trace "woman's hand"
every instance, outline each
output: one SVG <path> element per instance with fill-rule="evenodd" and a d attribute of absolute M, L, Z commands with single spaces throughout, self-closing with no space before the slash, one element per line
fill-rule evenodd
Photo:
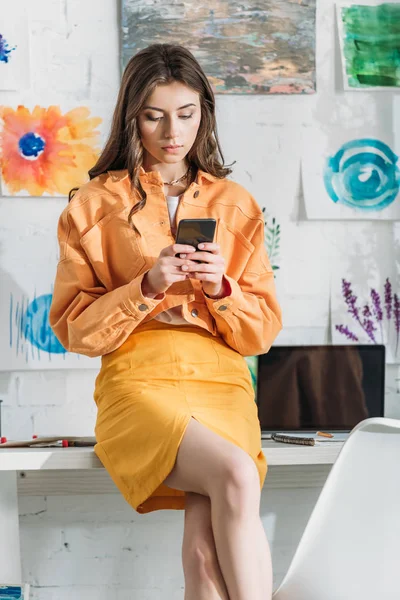
<path fill-rule="evenodd" d="M 214 243 L 203 243 L 198 246 L 199 250 L 193 253 L 179 255 L 189 260 L 191 264 L 184 264 L 181 268 L 182 271 L 189 274 L 189 277 L 202 281 L 203 291 L 209 296 L 215 298 L 223 297 L 226 295 L 223 277 L 225 272 L 225 261 L 222 255 L 220 255 L 220 248 L 218 244 Z M 191 261 L 201 261 L 200 264 Z"/>
<path fill-rule="evenodd" d="M 194 264 L 189 258 L 180 258 L 175 255 L 182 254 L 186 256 L 190 253 L 195 252 L 195 247 L 181 244 L 174 244 L 162 250 L 155 264 L 145 275 L 142 282 L 142 292 L 144 296 L 156 295 L 161 294 L 167 290 L 174 283 L 186 280 L 188 276 L 186 272 L 181 268 L 184 266 L 190 267 Z"/>

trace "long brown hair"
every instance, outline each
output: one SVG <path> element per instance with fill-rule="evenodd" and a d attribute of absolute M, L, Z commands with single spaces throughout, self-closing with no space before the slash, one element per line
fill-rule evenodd
<path fill-rule="evenodd" d="M 113 118 L 111 130 L 108 140 L 96 164 L 89 172 L 90 179 L 110 170 L 128 169 L 132 191 L 138 190 L 140 200 L 132 207 L 128 219 L 133 228 L 131 216 L 146 205 L 146 194 L 139 180 L 140 169 L 143 163 L 143 150 L 138 125 L 138 116 L 148 97 L 157 85 L 164 85 L 177 81 L 182 83 L 199 93 L 201 108 L 201 120 L 196 139 L 187 156 L 189 164 L 189 184 L 195 179 L 198 168 L 218 178 L 225 178 L 232 170 L 225 165 L 217 133 L 215 113 L 215 97 L 210 84 L 203 70 L 191 52 L 182 46 L 167 44 L 153 44 L 140 51 L 130 59 L 124 72 Z"/>

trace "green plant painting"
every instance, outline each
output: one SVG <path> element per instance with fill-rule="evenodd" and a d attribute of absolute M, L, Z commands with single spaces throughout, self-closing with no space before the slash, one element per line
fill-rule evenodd
<path fill-rule="evenodd" d="M 262 210 L 264 218 L 265 245 L 271 265 L 275 275 L 276 271 L 280 268 L 278 264 L 280 249 L 280 226 L 274 217 L 270 217 L 266 214 L 265 207 Z M 258 356 L 250 356 L 245 357 L 251 376 L 252 384 L 256 396 L 257 390 Z"/>
<path fill-rule="evenodd" d="M 280 246 L 280 225 L 276 221 L 275 217 L 271 218 L 267 216 L 265 212 L 265 207 L 261 210 L 264 214 L 264 222 L 265 240 L 265 244 L 270 262 L 273 270 L 275 271 L 280 268 L 278 264 L 279 260 Z"/>
<path fill-rule="evenodd" d="M 380 88 L 391 88 L 400 87 L 400 3 L 385 3 L 373 5 L 361 4 L 339 4 L 338 11 L 338 23 L 342 55 L 344 80 L 346 89 Z"/>

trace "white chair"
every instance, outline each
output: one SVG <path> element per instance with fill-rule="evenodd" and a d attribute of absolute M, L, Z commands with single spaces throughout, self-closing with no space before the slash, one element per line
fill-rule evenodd
<path fill-rule="evenodd" d="M 330 472 L 306 527 L 288 571 L 282 583 L 273 595 L 273 600 L 400 600 L 400 420 L 385 418 L 369 418 L 359 423 L 351 432 Z"/>

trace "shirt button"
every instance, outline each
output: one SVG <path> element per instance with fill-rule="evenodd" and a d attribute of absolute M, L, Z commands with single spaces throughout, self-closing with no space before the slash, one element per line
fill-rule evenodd
<path fill-rule="evenodd" d="M 144 312 L 144 311 L 148 310 L 148 306 L 145 304 L 140 304 L 139 307 L 138 307 L 140 311 Z"/>
<path fill-rule="evenodd" d="M 224 311 L 227 310 L 228 307 L 226 305 L 222 305 L 218 307 L 219 312 L 220 311 Z"/>
<path fill-rule="evenodd" d="M 193 309 L 191 312 L 191 316 L 195 318 L 198 317 L 198 311 L 197 309 Z"/>
<path fill-rule="evenodd" d="M 194 192 L 193 197 L 196 198 L 199 196 L 200 192 L 198 190 Z"/>

